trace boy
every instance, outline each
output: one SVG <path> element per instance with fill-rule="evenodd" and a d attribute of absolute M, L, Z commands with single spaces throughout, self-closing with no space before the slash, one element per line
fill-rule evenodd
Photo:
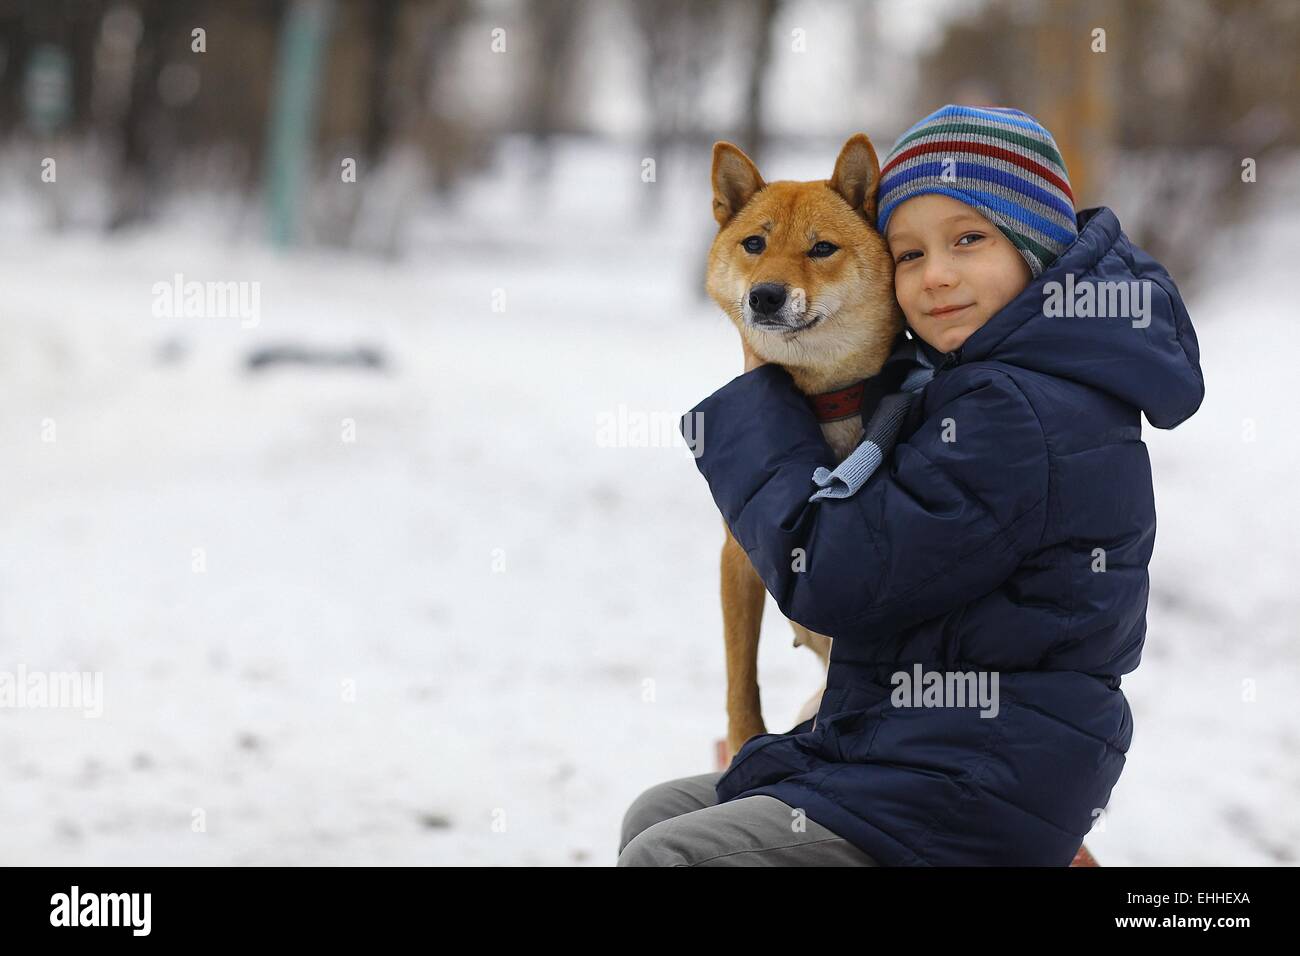
<path fill-rule="evenodd" d="M 905 132 L 881 166 L 878 225 L 896 263 L 896 293 L 923 363 L 935 372 L 915 398 L 890 461 L 840 497 L 814 497 L 831 453 L 806 402 L 781 366 L 757 365 L 696 406 L 708 435 L 697 463 L 722 513 L 786 617 L 834 639 L 825 694 L 814 722 L 748 740 L 725 773 L 672 780 L 642 794 L 625 816 L 620 865 L 727 865 L 779 861 L 817 864 L 822 850 L 882 865 L 1067 865 L 1110 798 L 1132 737 L 1132 718 L 1119 682 L 1141 659 L 1155 518 L 1150 463 L 1141 435 L 1140 412 L 1156 427 L 1173 428 L 1197 411 L 1204 393 L 1196 338 L 1177 289 L 1163 268 L 1129 241 L 1106 207 L 1075 212 L 1065 169 L 1049 131 L 1019 110 L 946 106 Z M 724 822 L 744 838 L 731 850 L 715 836 Z M 974 686 L 993 691 L 974 703 L 955 691 Z"/>

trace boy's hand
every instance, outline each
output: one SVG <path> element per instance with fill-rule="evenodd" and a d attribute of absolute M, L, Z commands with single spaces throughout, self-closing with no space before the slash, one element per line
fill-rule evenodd
<path fill-rule="evenodd" d="M 751 350 L 748 344 L 742 337 L 742 345 L 744 353 L 744 371 L 747 372 L 762 365 L 767 364 L 766 360 L 759 357 Z"/>

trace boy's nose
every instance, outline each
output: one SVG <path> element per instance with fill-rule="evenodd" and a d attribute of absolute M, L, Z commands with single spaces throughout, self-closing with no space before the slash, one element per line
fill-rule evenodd
<path fill-rule="evenodd" d="M 771 315 L 776 313 L 785 303 L 787 295 L 785 285 L 778 283 L 761 283 L 751 288 L 748 298 L 750 308 L 756 313 L 764 315 Z"/>
<path fill-rule="evenodd" d="M 927 291 L 952 286 L 956 281 L 956 275 L 953 269 L 946 263 L 942 263 L 936 259 L 931 259 L 926 268 L 923 277 L 924 286 Z"/>

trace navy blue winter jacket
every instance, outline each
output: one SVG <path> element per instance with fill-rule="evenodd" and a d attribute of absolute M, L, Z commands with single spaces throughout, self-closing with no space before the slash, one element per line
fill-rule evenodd
<path fill-rule="evenodd" d="M 1179 292 L 1163 267 L 1129 241 L 1109 208 L 1078 212 L 1079 237 L 1059 259 L 951 354 L 937 353 L 940 369 L 923 391 L 890 459 L 851 498 L 811 501 L 813 470 L 835 462 L 810 405 L 783 367 L 767 364 L 737 377 L 693 408 L 704 439 L 696 461 L 722 514 L 786 617 L 833 639 L 827 685 L 817 716 L 786 733 L 750 737 L 717 784 L 718 801 L 769 793 L 852 842 L 883 865 L 1067 865 L 1110 798 L 1130 746 L 1133 719 L 1119 681 L 1139 664 L 1145 633 L 1148 575 L 1156 524 L 1150 463 L 1139 412 L 1155 427 L 1171 429 L 1195 413 L 1205 395 L 1197 340 Z M 922 671 L 997 673 L 999 702 L 993 718 L 974 706 L 907 707 L 891 704 L 892 674 Z M 1124 316 L 1048 315 L 1049 289 L 1079 290 L 1091 283 L 1127 283 L 1135 298 Z M 1147 318 L 1135 317 L 1144 281 L 1149 295 Z"/>

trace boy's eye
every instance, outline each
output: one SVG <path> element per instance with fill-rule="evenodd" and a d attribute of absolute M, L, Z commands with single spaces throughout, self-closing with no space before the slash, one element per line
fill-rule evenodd
<path fill-rule="evenodd" d="M 754 254 L 761 253 L 765 247 L 765 241 L 762 236 L 753 235 L 742 240 L 741 244 L 747 252 Z"/>
<path fill-rule="evenodd" d="M 837 251 L 839 247 L 828 241 L 823 240 L 816 243 L 808 253 L 810 257 L 817 258 L 827 257 Z"/>
<path fill-rule="evenodd" d="M 919 257 L 921 252 L 913 250 L 914 251 L 909 251 L 902 254 L 896 259 L 896 264 L 900 264 L 904 262 L 909 261 L 910 257 Z"/>
<path fill-rule="evenodd" d="M 979 240 L 985 238 L 983 234 L 975 232 L 965 234 L 958 239 L 957 244 L 960 245 L 970 245 Z M 968 244 L 964 241 L 968 239 L 974 240 Z"/>

